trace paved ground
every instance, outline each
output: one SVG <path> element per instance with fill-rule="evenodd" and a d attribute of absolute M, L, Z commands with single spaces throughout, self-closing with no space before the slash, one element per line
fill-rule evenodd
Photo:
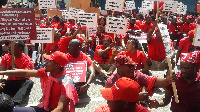
<path fill-rule="evenodd" d="M 101 96 L 100 89 L 105 87 L 103 85 L 98 78 L 95 78 L 95 79 L 91 85 L 87 92 L 87 96 L 86 94 L 81 97 L 79 103 L 77 103 L 76 108 L 76 112 L 94 112 L 95 109 L 100 105 L 106 103 L 106 99 L 105 101 Z M 32 79 L 35 83 L 29 98 L 29 101 L 27 106 L 34 106 L 40 103 L 40 100 L 42 96 L 41 88 L 40 86 L 39 79 L 37 78 L 32 78 Z M 162 98 L 164 94 L 164 89 L 160 88 L 162 89 L 157 89 L 156 92 L 153 97 L 150 98 L 155 99 L 159 100 L 159 98 Z M 170 104 L 167 106 L 162 108 L 154 109 L 148 109 L 151 110 L 153 112 L 171 112 L 169 108 L 170 108 Z M 154 76 L 158 76 L 163 77 L 165 72 L 167 71 L 152 71 L 152 72 Z"/>

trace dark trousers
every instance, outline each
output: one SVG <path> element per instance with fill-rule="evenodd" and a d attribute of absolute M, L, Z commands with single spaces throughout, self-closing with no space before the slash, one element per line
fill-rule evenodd
<path fill-rule="evenodd" d="M 32 106 L 34 107 L 17 107 L 13 109 L 13 112 L 50 112 L 53 110 L 47 111 L 43 108 L 40 108 L 36 106 Z"/>
<path fill-rule="evenodd" d="M 20 104 L 22 101 L 25 95 L 31 94 L 30 93 L 34 83 L 32 80 L 5 80 L 1 83 L 3 83 L 6 85 L 2 88 L 4 88 L 1 92 L 0 90 L 1 94 L 2 92 L 11 96 L 12 97 L 15 104 Z"/>

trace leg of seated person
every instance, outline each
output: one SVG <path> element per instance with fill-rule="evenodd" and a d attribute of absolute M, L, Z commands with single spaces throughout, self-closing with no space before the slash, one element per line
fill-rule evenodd
<path fill-rule="evenodd" d="M 25 80 L 25 83 L 23 80 L 22 82 L 21 86 L 22 85 L 17 92 L 13 98 L 14 102 L 19 103 L 19 105 L 22 101 L 25 95 L 29 95 L 33 86 L 34 82 L 31 80 Z"/>
<path fill-rule="evenodd" d="M 107 76 L 108 73 L 99 65 L 101 64 L 99 64 L 95 61 L 94 60 L 93 65 L 94 67 L 97 72 L 101 74 L 100 75 L 104 77 Z"/>

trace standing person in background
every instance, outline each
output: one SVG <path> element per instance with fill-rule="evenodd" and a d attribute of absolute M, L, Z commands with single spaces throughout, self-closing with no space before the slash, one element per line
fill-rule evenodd
<path fill-rule="evenodd" d="M 28 2 L 26 6 L 24 7 L 27 8 L 35 8 L 35 2 L 34 4 L 33 0 L 28 0 Z"/>
<path fill-rule="evenodd" d="M 66 5 L 64 1 L 65 0 L 63 0 L 59 3 L 60 9 L 61 10 L 65 10 L 65 5 Z"/>

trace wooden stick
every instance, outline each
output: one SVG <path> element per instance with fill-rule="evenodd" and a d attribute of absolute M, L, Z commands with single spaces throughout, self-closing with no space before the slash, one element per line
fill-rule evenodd
<path fill-rule="evenodd" d="M 198 25 L 197 23 L 194 36 L 192 45 L 194 46 L 195 42 L 196 36 Z"/>
<path fill-rule="evenodd" d="M 42 49 L 41 50 L 43 54 L 44 51 L 44 44 L 43 43 L 41 47 Z M 44 58 L 42 54 L 42 63 L 44 63 Z"/>
<path fill-rule="evenodd" d="M 159 10 L 159 1 L 157 1 L 157 9 L 156 20 L 158 20 Z"/>
<path fill-rule="evenodd" d="M 169 20 L 170 11 L 168 13 L 167 20 L 167 24 Z"/>
<path fill-rule="evenodd" d="M 14 43 L 15 45 L 14 41 L 11 41 L 11 48 L 12 60 L 12 69 L 16 68 L 15 67 L 15 61 L 14 48 Z"/>
<path fill-rule="evenodd" d="M 177 92 L 176 86 L 174 81 L 173 83 L 172 81 L 173 93 L 174 91 L 175 102 L 178 103 L 179 103 Z M 170 76 L 172 76 L 172 71 L 173 73 L 172 68 L 172 67 L 171 63 L 170 58 L 167 58 L 168 66 L 169 66 Z"/>

